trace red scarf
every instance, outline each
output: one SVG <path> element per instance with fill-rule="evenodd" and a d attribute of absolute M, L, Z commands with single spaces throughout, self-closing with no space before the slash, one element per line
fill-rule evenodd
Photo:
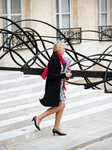
<path fill-rule="evenodd" d="M 66 63 L 61 55 L 57 52 L 55 52 L 58 56 L 64 68 L 65 68 Z M 48 70 L 48 64 L 43 73 L 44 74 L 39 75 L 45 80 L 46 79 Z M 65 83 L 65 79 L 63 79 L 63 86 L 66 91 Z"/>

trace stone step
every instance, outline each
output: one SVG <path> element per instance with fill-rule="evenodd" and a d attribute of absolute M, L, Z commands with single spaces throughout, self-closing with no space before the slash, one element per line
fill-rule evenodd
<path fill-rule="evenodd" d="M 44 91 L 38 91 L 40 92 L 32 93 L 34 94 L 30 93 L 24 95 L 13 97 L 6 99 L 0 100 L 0 109 L 4 109 L 12 107 L 14 107 L 26 104 L 36 102 L 40 99 L 38 98 L 40 98 L 44 95 Z"/>
<path fill-rule="evenodd" d="M 30 84 L 32 85 L 27 85 L 19 87 L 7 89 L 8 90 L 3 89 L 5 90 L 0 90 L 0 100 L 13 97 L 23 95 L 30 93 L 32 93 L 40 91 L 44 89 L 44 82 L 38 82 L 40 83 Z"/>
<path fill-rule="evenodd" d="M 38 99 L 35 100 L 37 100 L 36 102 L 28 103 L 27 103 L 23 105 L 17 105 L 13 107 L 10 107 L 5 109 L 1 109 L 0 112 L 0 120 L 11 119 L 9 118 L 13 117 L 11 118 L 16 117 L 26 114 L 24 115 L 28 115 L 28 114 L 33 112 L 38 111 L 43 108 L 40 106 L 39 98 L 43 97 L 43 95 L 39 95 L 42 93 L 40 92 L 37 93 L 33 93 L 34 97 L 36 95 Z M 76 94 L 74 98 L 73 95 L 74 94 L 69 94 L 68 97 L 68 99 L 65 101 L 69 103 L 69 108 L 73 106 L 74 106 L 74 107 L 78 105 L 78 104 L 81 105 L 81 103 L 76 96 Z M 97 91 L 91 90 L 90 89 L 91 93 L 90 91 L 92 97 L 95 97 L 95 98 L 96 100 L 97 98 L 95 96 L 95 93 L 97 93 Z M 79 95 L 83 92 L 78 92 L 77 97 L 79 93 Z M 89 93 L 89 90 L 88 90 L 86 94 Z M 69 101 L 69 98 L 71 99 L 72 97 L 72 100 Z M 70 102 L 72 101 L 73 101 L 71 105 Z M 27 97 L 27 94 L 24 96 Z M 100 93 L 99 91 L 99 95 L 100 97 Z M 87 101 L 88 102 L 91 100 Z M 98 97 L 98 94 L 97 95 Z M 71 95 L 73 96 L 70 96 Z M 102 99 L 102 96 L 101 97 Z M 84 98 L 83 99 L 84 101 Z M 94 102 L 94 99 L 93 100 Z"/>
<path fill-rule="evenodd" d="M 69 103 L 82 100 L 88 99 L 92 97 L 95 97 L 100 96 L 104 94 L 103 90 L 81 90 L 83 91 L 73 92 L 71 93 L 66 95 L 66 98 L 70 100 L 68 101 L 65 102 L 68 103 Z"/>
<path fill-rule="evenodd" d="M 25 92 L 19 96 L 18 97 L 18 93 L 16 96 L 12 97 L 7 98 L 5 99 L 1 99 L 0 102 L 0 109 L 4 109 L 10 107 L 14 107 L 20 105 L 26 104 L 29 103 L 36 102 L 40 99 L 38 98 L 42 98 L 44 94 L 45 91 L 43 91 L 44 89 L 45 85 L 43 82 L 42 87 L 42 91 L 40 90 L 39 90 L 35 93 L 31 94 L 33 93 L 28 93 L 25 89 L 24 87 Z M 79 87 L 75 86 L 71 87 L 67 85 L 66 88 L 67 86 L 67 90 L 66 94 L 67 94 L 74 91 L 74 93 L 76 93 L 78 89 L 79 92 L 82 91 L 83 87 L 77 86 Z M 95 92 L 97 95 L 97 93 L 100 94 L 100 92 Z M 30 86 L 25 87 L 27 88 Z M 38 89 L 38 87 L 35 88 Z M 85 93 L 83 92 L 82 92 L 83 94 Z M 36 85 L 38 85 L 37 83 Z M 90 95 L 89 93 L 88 95 Z M 8 97 L 8 95 L 6 96 Z M 91 91 L 92 93 L 92 90 Z M 72 100 L 72 97 L 71 98 Z"/>
<path fill-rule="evenodd" d="M 12 80 L 13 79 L 20 78 L 24 75 L 23 74 L 22 72 L 14 71 L 0 71 L 0 81 Z"/>
<path fill-rule="evenodd" d="M 0 110 L 0 121 L 12 118 L 24 115 L 24 114 L 27 115 L 30 113 L 34 112 L 38 110 L 38 112 L 41 108 L 40 103 L 38 102 L 34 102 L 36 103 L 32 103 L 18 106 L 10 108 Z"/>
<path fill-rule="evenodd" d="M 67 128 L 63 129 L 62 132 L 67 133 L 67 136 L 59 137 L 61 136 L 53 136 L 52 133 L 47 134 L 33 140 L 29 140 L 25 142 L 20 143 L 9 147 L 7 150 L 18 150 L 25 149 L 23 150 L 31 149 L 35 150 L 39 149 L 40 150 L 77 150 L 84 150 L 80 148 L 94 144 L 97 142 L 99 142 L 109 138 L 112 137 L 112 115 L 109 115 L 109 116 L 98 119 L 97 119 L 84 123 Z M 109 150 L 107 149 L 111 146 L 108 145 L 107 146 L 107 147 L 100 149 L 99 149 L 94 146 L 94 148 L 90 147 L 87 148 L 87 150 L 104 150 L 102 149 Z M 107 144 L 110 144 L 111 145 L 111 142 Z M 5 150 L 4 148 L 3 150 Z"/>
<path fill-rule="evenodd" d="M 29 110 L 31 110 L 32 105 L 29 105 L 27 107 L 29 106 L 29 108 L 25 109 L 25 106 L 22 110 L 22 107 L 21 110 L 18 110 L 18 108 L 15 108 L 9 111 L 4 111 L 4 114 L 0 114 L 1 118 L 2 117 L 1 119 L 3 119 L 6 118 L 7 120 L 4 120 L 0 121 L 0 133 L 5 132 L 10 130 L 14 130 L 28 125 L 31 125 L 31 119 L 32 117 L 40 114 L 44 111 L 46 110 L 42 105 L 41 107 L 40 103 L 34 103 L 33 106 L 32 111 L 29 112 L 33 112 L 35 110 L 35 111 L 36 112 L 27 114 Z M 71 103 L 66 105 L 66 108 L 63 115 L 66 115 L 79 112 L 83 110 L 84 110 L 94 107 L 106 104 L 108 103 L 108 104 L 112 102 L 112 96 L 111 94 L 107 94 L 107 95 L 100 96 L 96 98 L 87 99 L 77 102 Z M 49 120 L 54 118 L 54 115 L 50 115 L 50 116 L 45 118 L 45 119 L 42 120 L 44 121 Z M 15 116 L 17 115 L 17 114 L 18 112 L 18 116 L 16 118 L 10 118 Z M 8 119 L 6 117 L 11 117 Z M 35 108 L 35 106 L 36 107 L 36 111 Z M 22 116 L 20 116 L 21 114 Z M 69 99 L 68 100 L 69 102 Z M 23 112 L 23 115 L 22 114 Z"/>
<path fill-rule="evenodd" d="M 66 106 L 66 110 L 68 111 L 64 111 L 64 114 L 67 114 L 65 115 L 69 114 L 82 111 L 82 110 L 86 110 L 93 107 L 94 109 L 94 107 L 106 104 L 112 103 L 112 94 L 106 94 L 96 97 L 92 96 L 94 95 L 92 93 L 91 96 L 93 98 L 84 99 L 80 101 L 72 102 L 74 103 L 68 103 Z M 68 100 L 69 102 L 69 99 Z"/>
<path fill-rule="evenodd" d="M 68 146 L 67 150 L 75 150 L 73 149 L 83 150 L 78 148 L 82 148 L 88 145 L 90 145 L 94 143 L 102 141 L 111 137 L 112 137 L 112 131 L 111 133 L 112 129 L 112 125 L 108 126 L 106 128 L 102 128 L 96 131 L 97 132 L 92 132 L 83 136 L 84 137 L 80 137 L 80 138 L 75 140 L 74 138 L 75 142 L 73 143 L 72 139 L 69 144 L 68 144 L 65 146 L 69 145 Z M 99 150 L 99 147 L 98 149 L 96 148 L 93 150 Z M 108 148 L 104 150 L 109 150 Z"/>
<path fill-rule="evenodd" d="M 26 75 L 28 76 L 25 75 L 20 78 L 17 78 L 12 80 L 8 80 L 2 81 L 0 83 L 0 90 L 7 89 L 11 88 L 16 87 L 27 85 L 35 83 L 41 82 L 45 81 L 39 76 L 30 76 Z"/>
<path fill-rule="evenodd" d="M 18 87 L 14 87 L 6 90 L 7 89 L 0 90 L 0 100 L 5 99 L 12 97 L 23 95 L 29 93 L 37 92 L 42 90 L 42 92 L 45 88 L 45 80 L 42 80 L 42 82 L 35 83 L 23 86 Z M 68 94 L 70 92 L 75 92 L 79 91 L 84 90 L 83 86 L 73 86 L 75 85 L 69 86 L 71 85 L 66 85 L 67 89 L 66 93 Z"/>
<path fill-rule="evenodd" d="M 4 78 L 3 80 L 4 73 L 0 72 L 2 79 L 0 83 L 0 121 L 0 147 L 8 146 L 12 144 L 13 144 L 38 137 L 48 133 L 52 130 L 54 122 L 55 114 L 49 116 L 43 119 L 41 123 L 40 127 L 42 130 L 42 132 L 37 131 L 34 125 L 32 125 L 31 119 L 35 116 L 41 114 L 41 113 L 48 108 L 46 108 L 40 104 L 39 99 L 43 97 L 45 90 L 45 80 L 43 80 L 40 76 L 36 76 L 24 75 L 20 72 L 12 72 L 10 73 L 15 74 L 17 73 L 18 75 L 14 77 L 14 74 L 12 78 L 11 75 L 5 72 L 7 74 L 6 79 Z M 67 96 L 66 104 L 66 108 L 63 115 L 61 122 L 61 128 L 69 127 L 75 125 L 97 118 L 108 115 L 108 114 L 112 113 L 112 98 L 111 94 L 104 94 L 104 92 L 100 90 L 84 90 L 83 86 L 70 85 L 66 84 L 67 91 L 66 92 L 66 98 Z M 7 77 L 10 76 L 9 78 Z"/>
<path fill-rule="evenodd" d="M 66 95 L 73 93 L 79 92 L 84 90 L 84 86 L 71 85 L 66 85 L 66 89 L 68 90 L 65 91 Z"/>
<path fill-rule="evenodd" d="M 32 93 L 29 93 L 24 95 L 21 95 L 21 96 L 11 97 L 11 98 L 3 99 L 3 100 L 0 100 L 0 109 L 4 109 L 9 107 L 14 107 L 19 105 L 23 105 L 23 104 L 32 103 L 32 102 L 37 102 L 39 100 L 39 98 L 41 98 L 44 95 L 44 91 L 37 92 L 32 94 Z M 66 96 L 67 97 L 67 100 L 69 98 L 69 101 L 66 102 L 74 102 L 78 100 L 79 101 L 79 100 L 85 99 L 85 98 L 91 98 L 92 95 L 91 94 L 94 94 L 95 96 L 99 96 L 103 94 L 103 91 L 102 90 L 101 91 L 98 91 L 98 90 L 83 90 L 83 91 L 80 90 L 80 91 L 76 92 L 76 90 L 74 88 L 76 88 L 77 89 L 77 87 L 74 86 L 74 88 L 72 90 L 74 89 L 75 92 L 69 94 L 67 94 L 67 92 L 66 93 L 67 95 Z M 69 88 L 69 92 L 68 93 L 70 92 L 70 88 Z M 68 89 L 68 86 L 67 86 Z M 82 89 L 82 88 L 80 87 Z"/>
<path fill-rule="evenodd" d="M 4 147 L 20 142 L 27 141 L 25 140 L 30 140 L 37 137 L 47 134 L 52 130 L 54 123 L 54 119 L 50 119 L 52 120 L 46 120 L 48 121 L 41 122 L 40 129 L 41 127 L 41 132 L 36 129 L 34 125 L 27 126 L 19 129 L 3 133 L 0 134 L 0 146 L 1 148 Z M 66 115 L 62 117 L 61 124 L 61 128 L 64 128 L 76 125 L 80 123 L 86 122 L 97 118 L 111 114 L 112 114 L 112 103 L 108 103 L 110 104 L 106 104 L 85 110 L 75 113 Z"/>

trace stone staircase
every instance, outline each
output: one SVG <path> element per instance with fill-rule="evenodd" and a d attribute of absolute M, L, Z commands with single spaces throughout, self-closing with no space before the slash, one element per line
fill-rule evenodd
<path fill-rule="evenodd" d="M 20 72 L 10 72 L 0 71 L 0 148 L 2 148 L 18 143 L 38 137 L 50 133 L 53 127 L 54 121 L 54 114 L 43 119 L 40 125 L 41 131 L 37 131 L 31 120 L 33 116 L 38 115 L 47 109 L 40 104 L 39 99 L 40 98 L 42 98 L 44 93 L 45 81 L 39 76 L 24 75 Z M 61 122 L 61 127 L 62 129 L 68 127 L 69 127 L 89 121 L 98 118 L 112 114 L 112 94 L 106 94 L 101 90 L 84 90 L 83 86 L 67 85 L 66 84 L 67 89 L 66 94 L 67 99 L 66 100 L 66 106 Z"/>

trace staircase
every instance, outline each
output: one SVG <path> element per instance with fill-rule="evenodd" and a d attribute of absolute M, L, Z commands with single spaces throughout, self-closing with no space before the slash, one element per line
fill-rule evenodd
<path fill-rule="evenodd" d="M 43 119 L 40 125 L 41 131 L 37 131 L 31 120 L 34 116 L 38 115 L 47 109 L 40 104 L 39 99 L 40 98 L 42 98 L 44 93 L 45 81 L 39 76 L 24 75 L 20 72 L 10 72 L 0 71 L 0 148 L 2 148 L 18 143 L 38 137 L 39 137 L 51 132 L 54 122 L 54 114 Z M 67 89 L 66 94 L 67 99 L 66 100 L 66 106 L 61 122 L 61 128 L 64 128 L 72 126 L 92 120 L 98 118 L 112 114 L 112 94 L 106 94 L 101 90 L 84 90 L 83 86 L 67 85 L 66 84 Z"/>

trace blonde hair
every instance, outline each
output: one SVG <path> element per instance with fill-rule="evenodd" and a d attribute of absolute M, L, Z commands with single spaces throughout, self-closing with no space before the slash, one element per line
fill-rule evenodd
<path fill-rule="evenodd" d="M 58 52 L 59 49 L 62 49 L 66 47 L 66 43 L 63 43 L 62 41 L 58 41 L 54 44 L 53 48 L 53 52 Z"/>

